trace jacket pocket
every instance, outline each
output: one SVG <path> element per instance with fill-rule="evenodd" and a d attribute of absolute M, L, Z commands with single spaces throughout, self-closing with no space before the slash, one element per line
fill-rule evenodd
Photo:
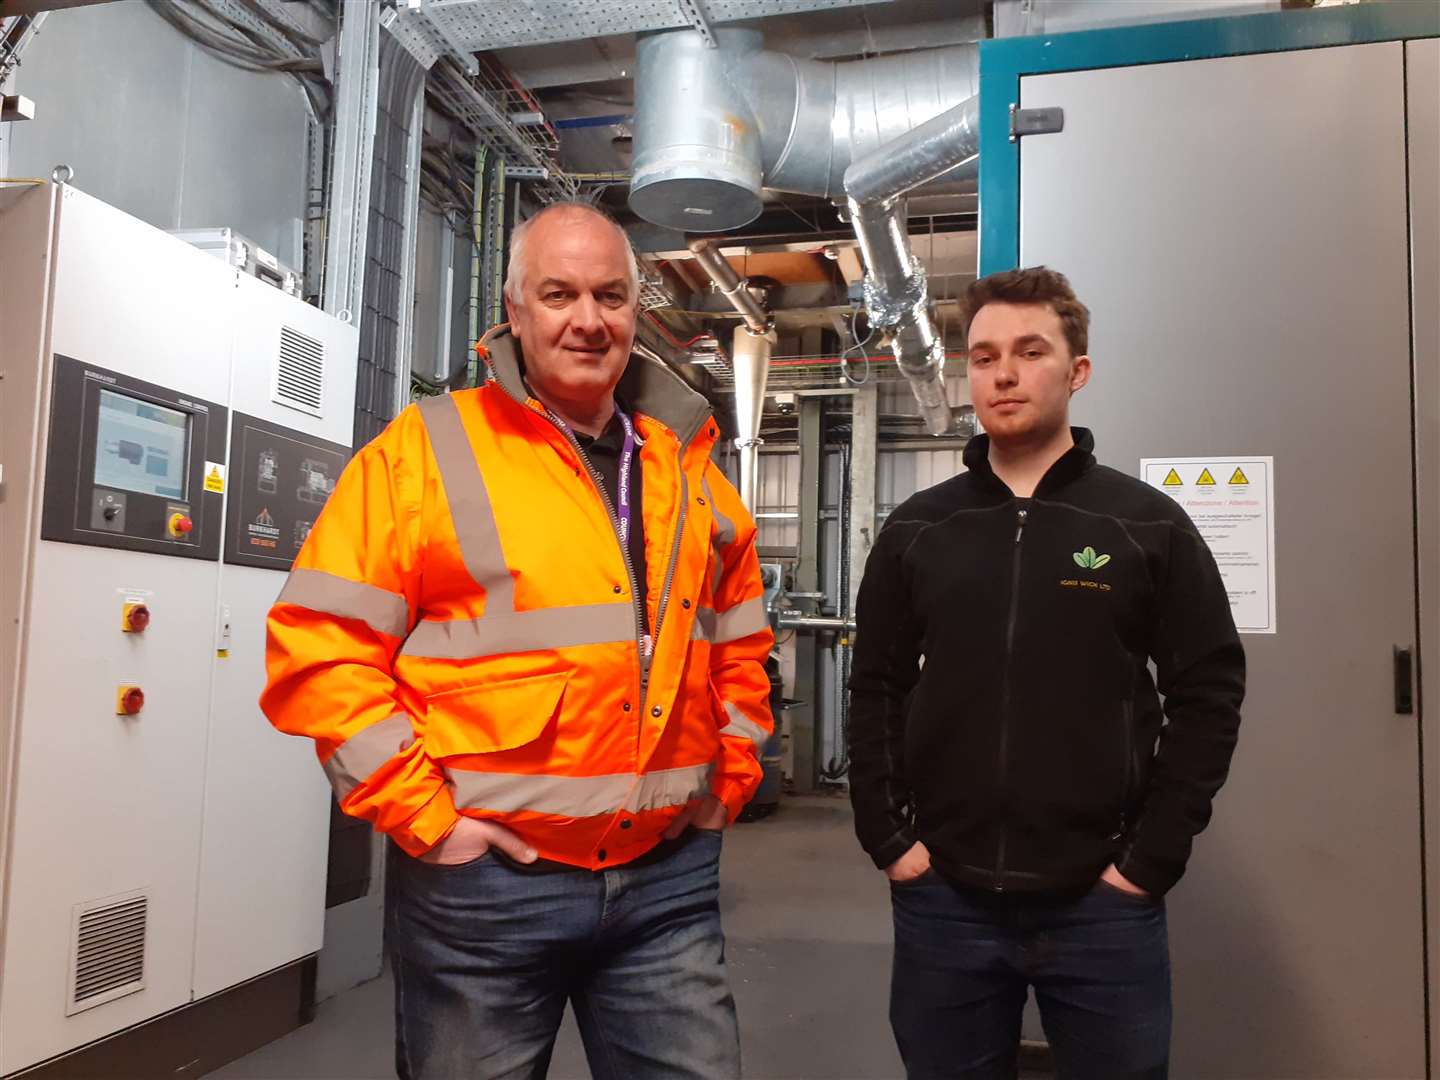
<path fill-rule="evenodd" d="M 468 754 L 483 754 L 511 750 L 533 742 L 540 737 L 557 713 L 571 672 L 561 671 L 507 681 L 488 682 L 428 697 L 424 741 L 428 755 L 438 758 Z"/>

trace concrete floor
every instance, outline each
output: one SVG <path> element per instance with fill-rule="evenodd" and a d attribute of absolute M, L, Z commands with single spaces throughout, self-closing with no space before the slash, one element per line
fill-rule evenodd
<path fill-rule="evenodd" d="M 842 797 L 786 798 L 778 812 L 767 820 L 736 826 L 727 836 L 722 865 L 722 902 L 732 986 L 737 1001 L 746 1074 L 751 1080 L 894 1080 L 904 1075 L 887 1020 L 892 935 L 887 885 L 855 843 L 848 801 Z M 211 1075 L 214 1080 L 376 1080 L 393 1076 L 391 984 L 383 977 L 322 1004 L 315 1022 Z M 583 1080 L 589 1076 L 574 1019 L 568 1012 L 549 1073 L 554 1080 Z"/>

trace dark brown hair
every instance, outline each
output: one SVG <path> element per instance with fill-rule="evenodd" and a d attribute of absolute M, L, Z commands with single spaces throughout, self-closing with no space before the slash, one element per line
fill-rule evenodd
<path fill-rule="evenodd" d="M 1043 266 L 998 272 L 979 279 L 967 288 L 962 305 L 963 319 L 967 341 L 971 323 L 981 308 L 990 303 L 1047 304 L 1059 317 L 1072 356 L 1085 355 L 1088 351 L 1089 310 L 1077 297 L 1065 275 Z"/>

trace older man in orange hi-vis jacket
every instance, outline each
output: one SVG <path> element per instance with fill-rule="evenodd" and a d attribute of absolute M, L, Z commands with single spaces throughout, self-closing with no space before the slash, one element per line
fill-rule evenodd
<path fill-rule="evenodd" d="M 618 225 L 587 205 L 554 204 L 515 230 L 505 291 L 511 324 L 493 329 L 482 343 L 492 378 L 482 388 L 429 398 L 406 410 L 349 463 L 269 617 L 267 715 L 280 730 L 312 738 L 343 807 L 392 838 L 386 931 L 396 984 L 397 1070 L 402 1078 L 544 1077 L 567 1000 L 573 1004 L 595 1078 L 734 1078 L 740 1074 L 738 1027 L 726 976 L 718 902 L 720 838 L 761 778 L 757 751 L 772 730 L 764 662 L 773 641 L 764 610 L 753 520 L 710 454 L 719 432 L 705 400 L 665 367 L 631 353 L 639 293 L 634 255 Z"/>

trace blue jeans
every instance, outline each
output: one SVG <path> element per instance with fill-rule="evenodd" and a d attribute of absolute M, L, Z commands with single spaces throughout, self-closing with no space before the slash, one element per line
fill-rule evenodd
<path fill-rule="evenodd" d="M 527 875 L 490 856 L 455 867 L 435 866 L 412 859 L 392 847 L 387 897 L 387 937 L 395 978 L 397 1074 L 404 1080 L 515 1080 L 545 1077 L 567 1000 L 572 1001 L 594 1080 L 733 1080 L 740 1075 L 738 1024 L 727 980 L 718 902 L 721 833 L 692 829 L 677 851 L 652 866 Z"/>
<path fill-rule="evenodd" d="M 1168 941 L 1164 902 L 1130 895 L 1103 883 L 1078 898 L 1001 896 L 954 887 L 933 870 L 912 883 L 892 885 L 895 945 L 890 1018 L 910 1080 L 1014 1080 L 1027 987 L 1033 987 L 1060 1080 L 1163 1080 L 1167 1076 L 1171 1019 Z"/>

